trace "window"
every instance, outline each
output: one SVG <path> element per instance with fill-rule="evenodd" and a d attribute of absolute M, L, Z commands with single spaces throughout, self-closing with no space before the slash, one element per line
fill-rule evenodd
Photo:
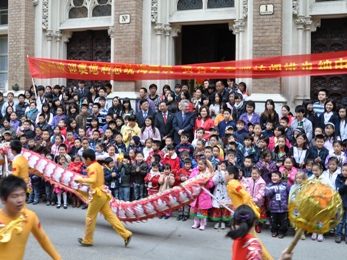
<path fill-rule="evenodd" d="M 7 0 L 3 1 L 3 0 L 0 3 L 0 25 L 7 25 L 8 23 L 8 2 Z"/>
<path fill-rule="evenodd" d="M 0 89 L 5 89 L 6 84 L 8 79 L 8 40 L 7 36 L 5 37 L 0 37 Z"/>
<path fill-rule="evenodd" d="M 234 7 L 234 0 L 209 0 L 208 3 L 207 8 L 219 8 Z"/>
<path fill-rule="evenodd" d="M 112 0 L 95 0 L 91 1 L 83 0 L 70 0 L 70 6 L 72 7 L 69 12 L 69 17 L 70 19 L 77 18 L 83 18 L 90 17 L 91 14 L 93 18 L 94 17 L 107 16 L 111 16 L 112 4 Z"/>
<path fill-rule="evenodd" d="M 178 11 L 185 10 L 202 9 L 203 7 L 203 5 L 202 0 L 180 0 L 177 5 L 177 9 Z"/>

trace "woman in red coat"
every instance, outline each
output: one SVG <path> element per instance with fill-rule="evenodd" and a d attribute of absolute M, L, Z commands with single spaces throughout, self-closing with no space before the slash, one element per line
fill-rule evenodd
<path fill-rule="evenodd" d="M 197 118 L 195 122 L 194 133 L 195 134 L 196 129 L 201 128 L 202 128 L 206 131 L 205 132 L 203 139 L 207 141 L 210 136 L 210 134 L 209 129 L 214 127 L 214 120 L 211 119 L 209 113 L 209 107 L 205 106 L 202 106 L 200 110 L 199 116 Z"/>

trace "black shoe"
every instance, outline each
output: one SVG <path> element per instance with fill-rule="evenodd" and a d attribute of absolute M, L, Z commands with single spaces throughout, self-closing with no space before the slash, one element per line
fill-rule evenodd
<path fill-rule="evenodd" d="M 34 201 L 33 204 L 34 205 L 38 204 L 40 202 L 38 201 Z"/>
<path fill-rule="evenodd" d="M 51 206 L 55 206 L 56 204 L 57 203 L 53 202 L 52 201 Z"/>
<path fill-rule="evenodd" d="M 132 233 L 128 238 L 124 240 L 125 244 L 125 247 L 127 247 L 130 243 L 132 237 Z"/>
<path fill-rule="evenodd" d="M 341 236 L 336 236 L 335 239 L 336 244 L 337 243 L 341 243 L 342 239 Z"/>
<path fill-rule="evenodd" d="M 185 221 L 189 219 L 189 216 L 183 216 L 182 221 Z"/>
<path fill-rule="evenodd" d="M 56 207 L 58 209 L 62 206 L 58 204 Z"/>
<path fill-rule="evenodd" d="M 81 210 L 84 210 L 88 208 L 88 205 L 84 204 L 81 208 L 83 209 Z"/>
<path fill-rule="evenodd" d="M 93 244 L 88 244 L 84 243 L 82 238 L 78 238 L 78 241 L 82 246 L 87 247 L 91 247 L 92 245 Z"/>
<path fill-rule="evenodd" d="M 178 215 L 177 217 L 177 221 L 179 221 L 183 219 L 184 217 L 182 215 Z"/>
<path fill-rule="evenodd" d="M 50 206 L 51 204 L 50 200 L 49 202 L 48 200 L 46 203 L 46 206 Z"/>
<path fill-rule="evenodd" d="M 164 219 L 166 219 L 170 218 L 170 216 L 166 216 L 165 214 Z"/>
<path fill-rule="evenodd" d="M 66 205 L 64 205 L 64 209 L 67 209 L 69 207 Z"/>
<path fill-rule="evenodd" d="M 165 216 L 162 215 L 159 215 L 158 218 L 161 219 Z"/>

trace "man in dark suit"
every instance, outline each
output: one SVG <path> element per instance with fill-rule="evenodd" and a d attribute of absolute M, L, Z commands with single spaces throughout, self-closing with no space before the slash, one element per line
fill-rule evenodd
<path fill-rule="evenodd" d="M 78 87 L 75 91 L 78 95 L 80 100 L 81 99 L 84 97 L 86 97 L 89 92 L 89 88 L 85 87 L 85 81 L 83 80 L 79 80 L 78 83 Z"/>
<path fill-rule="evenodd" d="M 173 124 L 174 114 L 173 114 L 168 111 L 168 107 L 165 101 L 161 101 L 158 106 L 159 110 L 157 114 L 156 112 L 155 119 L 155 126 L 159 131 L 161 136 L 162 142 L 162 146 L 165 145 L 165 139 L 168 137 L 173 137 L 174 133 Z"/>
<path fill-rule="evenodd" d="M 147 99 L 141 99 L 140 102 L 140 108 L 139 112 L 136 113 L 136 117 L 139 129 L 143 127 L 145 123 L 145 119 L 149 116 L 155 117 L 154 116 L 155 112 L 149 110 L 149 103 Z"/>
<path fill-rule="evenodd" d="M 175 144 L 179 144 L 181 142 L 180 137 L 183 131 L 189 133 L 189 141 L 190 143 L 193 139 L 193 131 L 195 123 L 195 115 L 193 112 L 189 112 L 189 108 L 190 102 L 189 100 L 182 100 L 180 103 L 180 111 L 176 113 L 175 113 L 173 122 L 174 134 L 174 142 Z"/>

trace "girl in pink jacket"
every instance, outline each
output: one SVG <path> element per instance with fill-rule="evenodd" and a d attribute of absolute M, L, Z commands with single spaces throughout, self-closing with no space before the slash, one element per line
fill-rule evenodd
<path fill-rule="evenodd" d="M 295 176 L 298 171 L 299 170 L 295 167 L 294 166 L 294 162 L 293 158 L 289 157 L 286 157 L 283 163 L 284 165 L 279 168 L 279 170 L 281 173 L 283 177 L 283 180 L 287 182 L 290 187 L 294 184 L 295 178 Z"/>
<path fill-rule="evenodd" d="M 208 211 L 211 207 L 212 209 L 212 201 L 210 195 L 203 191 L 200 194 L 195 201 L 191 204 L 190 215 L 194 217 L 194 223 L 192 226 L 193 229 L 199 228 L 200 230 L 204 230 L 206 226 L 207 223 Z M 209 172 L 206 159 L 201 159 L 198 163 L 198 167 L 193 170 L 189 177 L 190 178 L 196 177 L 197 175 L 201 173 L 205 173 Z M 212 178 L 207 182 L 207 183 L 204 188 L 209 189 L 214 186 Z"/>
<path fill-rule="evenodd" d="M 260 211 L 260 216 L 259 221 L 256 226 L 255 228 L 257 233 L 261 232 L 260 224 L 259 222 L 265 223 L 266 221 L 266 210 L 264 205 L 265 203 L 265 192 L 266 184 L 262 177 L 261 178 L 261 173 L 259 169 L 257 167 L 253 167 L 251 171 L 251 177 L 249 181 L 248 182 L 248 186 L 247 190 L 251 196 L 252 199 L 255 204 L 259 207 Z"/>

